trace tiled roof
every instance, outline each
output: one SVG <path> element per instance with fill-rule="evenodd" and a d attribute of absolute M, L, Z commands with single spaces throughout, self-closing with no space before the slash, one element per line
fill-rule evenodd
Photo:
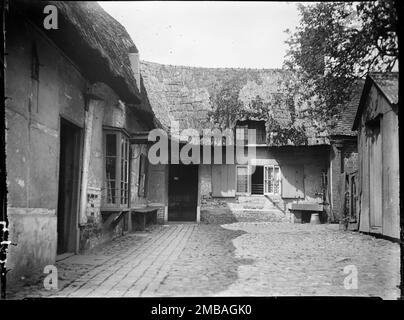
<path fill-rule="evenodd" d="M 365 103 L 366 97 L 369 91 L 372 84 L 376 86 L 385 97 L 390 104 L 395 105 L 398 103 L 398 86 L 399 72 L 386 72 L 384 73 L 371 73 L 367 76 L 361 96 L 360 102 L 359 102 L 352 129 L 355 130 L 358 128 L 360 120 Z"/>
<path fill-rule="evenodd" d="M 355 83 L 355 87 L 353 88 L 350 101 L 348 102 L 342 110 L 339 117 L 335 120 L 335 125 L 330 131 L 330 135 L 336 135 L 355 136 L 357 133 L 351 129 L 354 122 L 356 113 L 358 108 L 365 81 L 363 80 L 359 80 Z"/>
<path fill-rule="evenodd" d="M 391 72 L 389 73 L 371 73 L 370 76 L 374 82 L 379 88 L 391 104 L 397 104 L 398 102 L 398 72 Z"/>

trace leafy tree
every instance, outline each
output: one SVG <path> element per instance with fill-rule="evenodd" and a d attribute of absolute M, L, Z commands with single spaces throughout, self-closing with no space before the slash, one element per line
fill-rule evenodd
<path fill-rule="evenodd" d="M 222 129 L 228 128 L 232 128 L 239 117 L 242 113 L 244 107 L 242 103 L 239 99 L 240 86 L 237 85 L 237 81 L 233 81 L 236 79 L 231 79 L 224 82 L 221 87 L 216 94 L 210 96 L 210 102 L 212 107 L 212 111 L 208 112 L 208 117 L 211 122 L 217 125 Z"/>
<path fill-rule="evenodd" d="M 313 110 L 315 114 L 323 119 L 329 119 L 341 112 L 341 107 L 350 97 L 356 79 L 363 78 L 369 71 L 391 71 L 398 60 L 397 29 L 397 17 L 394 1 L 382 0 L 384 1 L 348 2 L 324 2 L 306 5 L 299 4 L 298 9 L 301 16 L 300 24 L 294 32 L 286 31 L 289 35 L 287 43 L 289 47 L 286 58 L 285 67 L 298 71 L 301 83 L 311 83 L 305 93 L 306 98 L 317 96 L 318 100 Z"/>
<path fill-rule="evenodd" d="M 297 113 L 295 109 L 296 97 L 299 93 L 298 89 L 302 89 L 291 79 L 286 81 L 284 93 L 272 93 L 270 101 L 265 101 L 259 96 L 257 96 L 245 105 L 239 98 L 239 94 L 242 87 L 243 81 L 241 78 L 233 79 L 232 78 L 224 82 L 214 95 L 211 96 L 210 101 L 213 109 L 208 113 L 209 121 L 222 129 L 227 128 L 233 128 L 237 120 L 244 119 L 262 119 L 266 121 L 267 139 L 268 143 L 275 145 L 280 145 L 292 143 L 298 145 L 308 144 L 304 126 L 296 122 Z M 286 124 L 281 124 L 273 114 L 273 110 L 276 110 L 283 106 L 289 111 L 291 123 Z"/>

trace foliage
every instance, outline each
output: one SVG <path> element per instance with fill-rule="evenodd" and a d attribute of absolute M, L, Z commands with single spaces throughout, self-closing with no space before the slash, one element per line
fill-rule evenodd
<path fill-rule="evenodd" d="M 218 90 L 216 94 L 210 96 L 210 102 L 213 107 L 211 111 L 207 113 L 210 121 L 218 126 L 223 129 L 228 128 L 232 128 L 237 119 L 239 118 L 242 113 L 244 107 L 242 103 L 239 99 L 240 86 L 238 86 L 236 81 L 231 81 L 235 79 L 231 79 L 222 83 L 222 87 Z"/>
<path fill-rule="evenodd" d="M 285 85 L 285 90 L 281 93 L 272 93 L 270 101 L 265 101 L 258 95 L 245 106 L 239 99 L 239 93 L 241 88 L 240 81 L 234 81 L 231 80 L 224 82 L 221 88 L 216 94 L 211 96 L 211 104 L 213 108 L 208 114 L 210 121 L 223 129 L 234 127 L 236 121 L 241 119 L 258 120 L 266 120 L 266 129 L 268 133 L 267 138 L 268 143 L 272 145 L 283 145 L 292 143 L 298 145 L 303 145 L 307 143 L 307 138 L 304 127 L 300 126 L 296 123 L 295 97 L 297 92 L 297 85 L 292 81 L 287 81 Z M 283 105 L 289 111 L 291 122 L 286 125 L 279 122 L 274 115 L 274 110 L 278 109 Z"/>
<path fill-rule="evenodd" d="M 306 98 L 316 96 L 318 100 L 313 111 L 315 116 L 324 119 L 329 119 L 341 112 L 341 106 L 348 101 L 356 79 L 363 78 L 369 71 L 391 71 L 398 58 L 398 49 L 396 32 L 397 28 L 397 17 L 394 2 L 386 0 L 382 1 L 368 1 L 359 3 L 349 2 L 324 2 L 306 5 L 297 5 L 301 16 L 300 24 L 293 33 L 288 30 L 289 38 L 287 42 L 289 48 L 286 58 L 285 66 L 293 70 L 299 71 L 302 83 L 312 83 L 305 93 Z"/>

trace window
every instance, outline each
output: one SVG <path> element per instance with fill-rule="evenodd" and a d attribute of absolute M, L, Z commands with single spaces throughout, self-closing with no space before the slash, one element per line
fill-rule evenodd
<path fill-rule="evenodd" d="M 146 179 L 147 179 L 148 160 L 146 155 L 141 153 L 139 163 L 139 172 L 138 191 L 138 196 L 141 197 L 146 197 L 147 183 Z"/>
<path fill-rule="evenodd" d="M 236 186 L 236 192 L 239 193 L 248 193 L 249 191 L 249 179 L 248 175 L 249 169 L 248 171 L 248 166 L 237 166 L 236 169 L 236 179 L 237 177 Z"/>
<path fill-rule="evenodd" d="M 244 145 L 248 145 L 250 139 L 250 144 L 252 140 L 253 140 L 251 135 L 255 134 L 255 143 L 258 144 L 266 144 L 266 133 L 265 122 L 263 121 L 248 121 L 248 123 L 242 122 L 244 123 L 239 123 L 236 127 L 236 139 L 240 141 L 244 141 Z M 250 133 L 249 131 L 250 128 Z"/>
<path fill-rule="evenodd" d="M 256 143 L 259 144 L 265 144 L 266 142 L 266 135 L 265 124 L 263 123 L 258 123 L 251 128 L 256 130 Z"/>
<path fill-rule="evenodd" d="M 264 192 L 267 194 L 276 194 L 276 195 L 280 194 L 281 188 L 281 177 L 280 170 L 279 166 L 274 165 L 264 166 Z"/>
<path fill-rule="evenodd" d="M 127 207 L 129 203 L 129 139 L 124 133 L 120 131 L 109 130 L 105 132 L 105 169 L 106 197 L 104 200 L 104 205 L 108 207 Z"/>

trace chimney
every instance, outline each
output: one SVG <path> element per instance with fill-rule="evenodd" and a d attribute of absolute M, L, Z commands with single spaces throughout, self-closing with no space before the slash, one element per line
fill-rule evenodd
<path fill-rule="evenodd" d="M 140 88 L 140 68 L 139 53 L 136 47 L 133 44 L 133 46 L 129 48 L 129 57 L 131 68 L 135 78 L 137 87 L 138 87 L 140 93 L 141 89 Z"/>

